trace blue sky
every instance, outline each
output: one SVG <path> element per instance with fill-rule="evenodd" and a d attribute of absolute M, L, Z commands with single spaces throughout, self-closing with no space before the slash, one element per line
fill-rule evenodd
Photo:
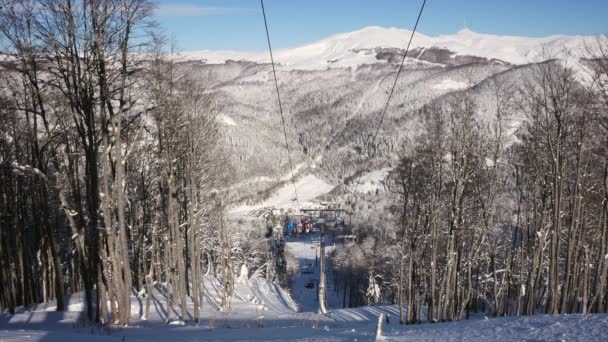
<path fill-rule="evenodd" d="M 467 27 L 476 32 L 507 35 L 544 36 L 553 34 L 584 35 L 608 33 L 608 0 L 428 0 L 418 30 L 427 35 L 450 34 L 462 29 L 466 21 Z M 336 33 L 347 32 L 369 26 L 397 27 L 412 29 L 422 0 L 264 0 L 273 46 L 278 48 L 302 45 Z M 174 35 L 181 50 L 221 49 L 238 50 L 264 50 L 266 46 L 264 29 L 259 0 L 160 0 L 156 13 L 157 19 L 167 34 Z"/>

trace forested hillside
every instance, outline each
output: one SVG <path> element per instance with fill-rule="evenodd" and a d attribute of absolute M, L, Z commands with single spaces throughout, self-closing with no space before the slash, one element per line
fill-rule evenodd
<path fill-rule="evenodd" d="M 216 313 L 225 327 L 292 328 L 297 324 L 315 330 L 316 338 L 337 327 L 342 339 L 354 323 L 370 339 L 375 324 L 393 313 L 401 324 L 456 321 L 489 316 L 512 316 L 500 322 L 510 325 L 518 316 L 543 314 L 603 314 L 608 312 L 608 38 L 604 36 L 554 36 L 536 38 L 479 34 L 466 29 L 452 35 L 428 36 L 415 31 L 369 27 L 292 48 L 278 49 L 272 62 L 267 51 L 178 51 L 179 44 L 159 27 L 153 0 L 0 0 L 0 325 L 29 328 L 29 319 L 48 320 L 53 327 L 79 323 L 87 327 L 193 325 L 214 329 Z M 304 330 L 292 331 L 294 339 L 308 336 Z M 606 316 L 597 315 L 590 324 L 595 328 Z M 391 336 L 400 337 L 405 331 L 392 327 Z M 528 319 L 539 324 L 553 318 Z"/>

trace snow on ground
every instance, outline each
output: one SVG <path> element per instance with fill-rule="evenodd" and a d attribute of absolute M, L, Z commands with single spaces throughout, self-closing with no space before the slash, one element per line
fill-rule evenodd
<path fill-rule="evenodd" d="M 318 245 L 313 245 L 311 237 L 307 236 L 301 238 L 286 238 L 286 248 L 292 255 L 298 259 L 299 267 L 298 273 L 294 277 L 292 281 L 292 296 L 297 303 L 301 311 L 318 312 L 319 308 L 318 301 L 318 296 L 319 264 L 318 260 L 319 250 Z M 309 282 L 315 283 L 314 288 L 309 289 L 304 286 Z M 306 267 L 313 269 L 313 273 L 302 273 Z"/>
<path fill-rule="evenodd" d="M 166 298 L 163 292 L 153 291 L 149 317 L 143 319 L 146 298 L 138 298 L 134 292 L 131 297 L 132 318 L 130 328 L 108 328 L 98 327 L 86 322 L 85 316 L 84 293 L 78 293 L 67 297 L 67 312 L 56 312 L 54 302 L 22 308 L 14 315 L 4 313 L 0 314 L 0 341 L 60 341 L 71 340 L 78 341 L 91 337 L 93 341 L 102 340 L 133 340 L 146 341 L 150 340 L 169 341 L 192 340 L 206 340 L 213 327 L 221 330 L 256 327 L 261 321 L 265 327 L 283 326 L 310 319 L 311 317 L 297 313 L 297 305 L 286 291 L 278 286 L 263 279 L 255 279 L 237 284 L 235 294 L 232 299 L 230 309 L 220 312 L 221 284 L 216 278 L 206 277 L 204 284 L 204 295 L 201 326 L 197 327 L 190 325 L 183 327 L 179 324 L 167 324 Z M 176 305 L 170 313 L 170 322 L 178 318 L 179 309 Z M 190 316 L 193 309 L 191 299 L 188 306 Z"/>
<path fill-rule="evenodd" d="M 398 325 L 398 310 L 396 306 L 381 305 L 377 306 L 334 310 L 324 316 L 307 313 L 301 313 L 282 318 L 268 317 L 263 321 L 263 326 L 258 326 L 255 321 L 255 316 L 252 312 L 240 314 L 241 320 L 222 319 L 221 314 L 216 312 L 215 328 L 210 329 L 208 323 L 204 321 L 200 327 L 169 325 L 159 322 L 135 322 L 132 326 L 125 328 L 102 328 L 87 324 L 78 319 L 56 320 L 57 313 L 49 313 L 43 323 L 12 323 L 10 317 L 5 314 L 0 315 L 0 341 L 42 341 L 49 342 L 80 341 L 85 340 L 90 342 L 107 341 L 303 341 L 374 341 L 378 316 L 382 313 L 390 315 L 390 324 L 384 324 L 383 337 L 377 340 L 392 341 L 552 341 L 606 341 L 605 328 L 608 324 L 608 314 L 591 315 L 529 316 L 486 319 L 482 316 L 463 321 L 431 324 Z"/>
<path fill-rule="evenodd" d="M 498 59 L 515 64 L 525 64 L 552 57 L 563 57 L 569 53 L 580 54 L 584 46 L 593 43 L 595 38 L 591 36 L 568 36 L 560 35 L 536 38 L 516 36 L 502 36 L 477 33 L 467 29 L 463 29 L 455 34 L 431 37 L 417 32 L 414 36 L 411 49 L 436 47 L 448 49 L 459 55 L 468 55 Z M 394 48 L 403 48 L 409 39 L 411 30 L 371 26 L 352 32 L 337 34 L 311 44 L 290 48 L 280 49 L 275 52 L 275 59 L 282 69 L 288 70 L 297 69 L 302 70 L 325 69 L 329 67 L 345 67 L 376 63 L 385 63 L 385 60 L 378 60 L 370 49 L 381 47 Z M 251 52 L 233 51 L 206 51 L 184 52 L 184 59 L 200 59 L 213 64 L 221 64 L 228 60 L 244 60 L 262 63 L 269 63 L 268 51 Z M 547 52 L 552 56 L 544 56 Z"/>
<path fill-rule="evenodd" d="M 260 208 L 269 207 L 281 208 L 285 209 L 289 208 L 296 207 L 294 186 L 291 181 L 288 181 L 280 188 L 268 199 L 256 205 L 244 205 L 233 208 L 228 212 L 231 217 L 245 216 L 253 210 Z M 334 187 L 312 174 L 309 174 L 296 181 L 296 190 L 300 206 L 303 207 L 311 204 L 314 199 L 331 191 Z"/>
<path fill-rule="evenodd" d="M 317 314 L 316 283 L 314 289 L 307 289 L 303 287 L 311 278 L 318 277 L 318 266 L 313 274 L 298 274 L 294 280 L 293 297 L 277 286 L 262 279 L 247 281 L 238 284 L 231 308 L 225 312 L 218 311 L 220 283 L 212 278 L 205 278 L 205 294 L 201 325 L 197 327 L 190 323 L 173 325 L 164 323 L 166 316 L 164 294 L 154 291 L 150 315 L 147 320 L 140 319 L 146 299 L 132 296 L 133 321 L 129 327 L 99 327 L 87 322 L 84 317 L 83 293 L 67 297 L 69 311 L 63 313 L 55 312 L 53 302 L 19 310 L 16 315 L 0 314 L 0 341 L 42 341 L 46 342 L 71 341 L 166 341 L 170 342 L 191 341 L 328 341 L 471 341 L 606 341 L 605 328 L 608 324 L 608 315 L 568 315 L 552 316 L 544 315 L 486 319 L 483 315 L 475 315 L 469 320 L 434 324 L 398 325 L 398 308 L 394 305 L 382 305 L 345 309 L 335 309 L 341 305 L 332 288 L 331 272 L 328 272 L 328 301 L 330 312 L 326 315 Z M 315 234 L 304 238 L 287 238 L 287 249 L 298 258 L 301 266 L 314 262 L 315 250 L 313 242 L 319 236 Z M 389 316 L 389 324 L 384 324 L 383 337 L 376 339 L 376 326 L 381 313 Z M 333 244 L 329 234 L 326 239 L 329 254 Z M 177 311 L 173 311 L 172 317 L 177 317 Z M 189 312 L 193 303 L 189 302 Z"/>
<path fill-rule="evenodd" d="M 367 193 L 371 191 L 375 191 L 382 188 L 382 183 L 386 178 L 391 170 L 390 168 L 382 168 L 384 169 L 376 170 L 372 171 L 361 176 L 356 179 L 351 186 L 352 189 L 356 189 L 358 192 Z"/>
<path fill-rule="evenodd" d="M 282 181 L 291 181 L 292 177 L 292 175 L 296 176 L 300 170 L 306 166 L 308 164 L 306 163 L 299 163 L 301 164 L 297 164 L 293 170 L 294 171 L 287 172 L 284 176 L 279 179 Z"/>
<path fill-rule="evenodd" d="M 220 121 L 222 123 L 229 126 L 236 126 L 236 122 L 230 117 L 224 114 L 223 114 L 218 117 L 218 118 Z"/>
<path fill-rule="evenodd" d="M 240 78 L 239 81 L 241 83 L 248 83 L 263 82 L 267 82 L 270 78 L 270 74 L 267 70 L 262 72 L 258 72 L 252 75 Z"/>
<path fill-rule="evenodd" d="M 284 318 L 293 316 L 297 311 L 297 305 L 291 298 L 287 292 L 275 284 L 263 279 L 256 279 L 245 281 L 237 284 L 235 293 L 232 299 L 230 309 L 224 312 L 220 312 L 221 285 L 220 281 L 212 277 L 205 277 L 204 285 L 203 314 L 203 320 L 208 320 L 211 316 L 228 321 L 238 321 L 246 317 L 256 317 L 256 310 L 260 310 L 260 305 L 264 305 L 265 317 L 270 318 Z M 84 293 L 80 292 L 67 297 L 67 311 L 63 313 L 57 312 L 55 302 L 51 302 L 21 309 L 13 316 L 4 315 L 0 316 L 0 326 L 6 324 L 16 327 L 29 327 L 51 323 L 67 324 L 78 323 L 83 317 L 85 311 L 84 298 Z M 149 322 L 163 322 L 167 319 L 166 304 L 166 297 L 163 286 L 161 290 L 154 288 L 152 296 L 150 314 L 147 319 L 143 318 L 146 301 L 145 295 L 140 297 L 134 291 L 131 296 L 132 321 L 135 326 Z M 170 320 L 178 317 L 180 310 L 176 307 L 169 313 Z M 190 312 L 193 304 L 189 299 L 188 306 Z"/>
<path fill-rule="evenodd" d="M 257 177 L 249 178 L 243 181 L 236 183 L 233 184 L 228 187 L 228 190 L 237 189 L 244 186 L 250 185 L 256 183 L 268 182 L 268 183 L 273 181 L 273 178 L 268 177 L 264 176 L 259 176 Z"/>
<path fill-rule="evenodd" d="M 606 341 L 608 338 L 605 333 L 608 325 L 608 314 L 583 316 L 579 315 L 568 315 L 550 316 L 546 315 L 496 318 L 488 319 L 483 318 L 436 324 L 424 324 L 401 327 L 394 325 L 387 326 L 385 331 L 386 341 L 499 341 Z"/>
<path fill-rule="evenodd" d="M 450 79 L 445 79 L 440 82 L 432 86 L 433 89 L 442 90 L 458 90 L 467 88 L 468 86 L 466 82 L 452 80 Z"/>
<path fill-rule="evenodd" d="M 319 234 L 316 233 L 299 237 L 286 237 L 286 248 L 299 262 L 299 270 L 292 282 L 292 298 L 297 302 L 301 312 L 319 312 L 318 289 L 318 283 L 320 274 L 319 251 Z M 329 270 L 329 265 L 326 265 L 326 274 L 327 298 L 326 302 L 328 309 L 342 308 L 341 303 L 342 297 L 340 292 L 333 288 L 332 274 Z M 324 236 L 326 245 L 325 251 L 327 259 L 335 245 L 330 234 Z M 308 283 L 313 283 L 315 288 L 309 289 L 304 286 Z M 306 273 L 302 272 L 309 266 L 313 273 Z"/>

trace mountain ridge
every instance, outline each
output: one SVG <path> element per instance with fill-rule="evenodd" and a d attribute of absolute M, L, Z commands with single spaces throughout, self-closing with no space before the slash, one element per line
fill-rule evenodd
<path fill-rule="evenodd" d="M 466 93 L 478 103 L 477 114 L 480 120 L 491 122 L 495 100 L 491 85 L 495 82 L 521 88 L 537 63 L 549 61 L 566 65 L 571 68 L 584 71 L 586 47 L 595 42 L 596 37 L 558 35 L 538 38 L 481 34 L 465 29 L 455 34 L 432 37 L 416 33 L 405 66 L 395 86 L 394 95 L 377 139 L 371 141 L 383 110 L 411 31 L 395 28 L 369 27 L 356 31 L 338 34 L 307 45 L 274 51 L 291 155 L 298 165 L 308 165 L 295 174 L 297 179 L 310 174 L 339 189 L 330 193 L 339 195 L 354 179 L 367 173 L 390 168 L 397 158 L 400 149 L 418 134 L 428 105 L 440 104 L 453 93 Z M 263 204 L 285 190 L 291 191 L 293 186 L 282 178 L 289 170 L 286 149 L 278 113 L 273 77 L 268 52 L 211 52 L 202 53 L 183 53 L 179 69 L 204 87 L 212 100 L 211 112 L 217 113 L 225 135 L 227 152 L 234 167 L 232 205 L 249 207 Z M 364 156 L 372 156 L 369 163 L 362 163 Z"/>
<path fill-rule="evenodd" d="M 504 61 L 513 64 L 525 64 L 539 61 L 543 59 L 556 58 L 564 59 L 573 57 L 578 58 L 583 57 L 584 47 L 594 42 L 595 36 L 582 36 L 554 35 L 543 37 L 532 37 L 488 34 L 475 32 L 468 29 L 463 29 L 454 34 L 431 36 L 416 32 L 412 40 L 411 50 L 432 48 L 448 50 L 452 57 L 461 56 L 471 56 Z M 316 70 L 330 68 L 341 68 L 354 67 L 365 64 L 385 63 L 388 61 L 377 58 L 377 50 L 389 48 L 403 50 L 410 38 L 412 31 L 394 27 L 369 26 L 355 31 L 335 34 L 308 44 L 274 50 L 275 60 L 283 70 Z M 268 51 L 244 51 L 202 50 L 181 53 L 184 60 L 201 60 L 208 64 L 222 64 L 229 60 L 238 61 L 249 61 L 259 63 L 269 63 Z M 415 56 L 408 56 L 408 63 L 416 63 Z"/>

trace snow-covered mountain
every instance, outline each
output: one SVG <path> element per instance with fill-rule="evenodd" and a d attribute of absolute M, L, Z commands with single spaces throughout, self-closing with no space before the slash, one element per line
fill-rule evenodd
<path fill-rule="evenodd" d="M 594 43 L 595 37 L 571 36 L 556 36 L 537 38 L 489 35 L 463 30 L 455 34 L 430 37 L 416 32 L 406 65 L 400 77 L 377 140 L 372 143 L 369 138 L 375 130 L 411 31 L 394 28 L 369 27 L 354 32 L 338 34 L 311 44 L 275 51 L 275 60 L 279 63 L 278 76 L 293 162 L 297 166 L 296 175 L 300 180 L 313 179 L 324 186 L 322 192 L 309 188 L 300 181 L 298 185 L 303 193 L 326 194 L 335 186 L 339 186 L 358 178 L 365 179 L 367 173 L 386 175 L 402 145 L 420 131 L 419 121 L 424 106 L 439 101 L 452 92 L 467 92 L 477 100 L 479 116 L 491 117 L 493 105 L 491 84 L 494 79 L 520 86 L 535 63 L 551 59 L 568 60 L 569 65 L 582 69 L 586 46 Z M 244 208 L 277 202 L 277 198 L 290 200 L 293 187 L 286 175 L 290 175 L 268 52 L 198 51 L 183 54 L 182 71 L 202 84 L 212 97 L 212 109 L 225 129 L 227 149 L 235 167 L 233 191 L 235 203 Z M 364 156 L 372 151 L 376 155 L 368 170 L 362 170 Z M 377 189 L 382 179 L 376 179 L 373 188 Z"/>
<path fill-rule="evenodd" d="M 455 34 L 435 36 L 428 36 L 421 33 L 415 33 L 411 47 L 413 60 L 427 49 L 442 49 L 449 50 L 449 57 L 470 56 L 501 60 L 513 64 L 523 64 L 536 62 L 547 57 L 563 58 L 569 55 L 580 56 L 583 47 L 593 42 L 594 37 L 584 36 L 566 36 L 560 35 L 537 38 L 514 36 L 502 36 L 477 33 L 467 29 L 463 29 Z M 275 54 L 276 61 L 285 69 L 307 70 L 354 66 L 373 63 L 386 62 L 386 60 L 378 58 L 378 53 L 385 49 L 402 49 L 407 43 L 412 33 L 409 29 L 387 28 L 371 26 L 353 32 L 337 34 L 313 43 L 296 47 L 277 50 Z M 251 52 L 229 51 L 210 51 L 185 52 L 185 58 L 203 60 L 210 64 L 223 63 L 227 60 L 242 61 L 250 61 L 258 63 L 265 63 L 269 61 L 268 51 Z"/>

